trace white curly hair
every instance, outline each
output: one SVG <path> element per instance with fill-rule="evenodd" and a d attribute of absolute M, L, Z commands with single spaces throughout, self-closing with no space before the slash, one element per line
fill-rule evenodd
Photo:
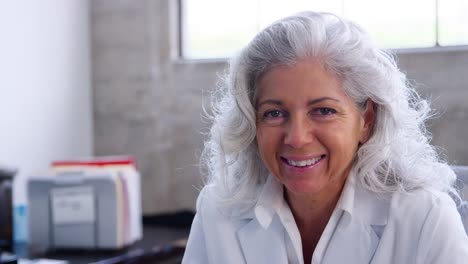
<path fill-rule="evenodd" d="M 325 66 L 343 81 L 343 87 L 348 96 L 362 109 L 368 99 L 374 101 L 376 114 L 373 130 L 369 140 L 359 147 L 353 165 L 363 186 L 374 193 L 408 192 L 421 188 L 432 188 L 451 194 L 457 202 L 459 197 L 454 187 L 456 177 L 452 169 L 440 157 L 436 149 L 430 143 L 430 135 L 426 129 L 425 122 L 431 115 L 431 110 L 427 101 L 420 98 L 405 76 L 398 68 L 392 55 L 378 48 L 370 39 L 365 31 L 354 23 L 328 13 L 302 12 L 277 21 L 263 30 L 237 55 L 231 59 L 229 67 L 215 96 L 211 118 L 213 123 L 206 142 L 201 161 L 207 176 L 207 184 L 213 186 L 221 200 L 227 204 L 254 203 L 259 188 L 265 181 L 269 173 L 259 156 L 256 140 L 256 126 L 255 103 L 257 81 L 267 71 L 275 65 L 291 65 L 305 58 L 319 58 Z"/>

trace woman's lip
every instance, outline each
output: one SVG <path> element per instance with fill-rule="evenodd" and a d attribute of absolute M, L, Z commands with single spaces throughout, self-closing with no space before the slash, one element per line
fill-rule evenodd
<path fill-rule="evenodd" d="M 301 161 L 313 159 L 319 158 L 323 158 L 325 155 L 326 154 L 322 154 L 318 155 L 302 156 L 279 156 L 283 159 L 285 159 L 295 161 Z"/>
<path fill-rule="evenodd" d="M 289 164 L 289 163 L 286 159 L 286 158 L 281 157 L 281 161 L 284 167 L 288 171 L 295 173 L 303 173 L 308 172 L 311 170 L 316 169 L 314 168 L 323 162 L 323 161 L 326 157 L 326 155 L 322 155 L 320 156 L 313 156 L 315 157 L 319 157 L 320 159 L 315 163 L 310 165 L 304 166 L 296 166 Z M 300 160 L 298 161 L 303 161 L 301 160 Z"/>

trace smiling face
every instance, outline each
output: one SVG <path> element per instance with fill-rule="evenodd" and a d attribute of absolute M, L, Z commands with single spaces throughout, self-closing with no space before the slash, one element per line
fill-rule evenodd
<path fill-rule="evenodd" d="M 373 107 L 369 100 L 365 111 L 360 111 L 350 98 L 344 92 L 341 81 L 323 67 L 319 62 L 309 59 L 303 60 L 292 66 L 278 66 L 271 69 L 262 76 L 258 83 L 258 95 L 256 103 L 257 121 L 256 138 L 261 158 L 268 169 L 285 187 L 288 195 L 307 195 L 315 199 L 325 199 L 330 196 L 335 196 L 339 194 L 351 168 L 359 143 L 367 140 L 374 117 Z"/>

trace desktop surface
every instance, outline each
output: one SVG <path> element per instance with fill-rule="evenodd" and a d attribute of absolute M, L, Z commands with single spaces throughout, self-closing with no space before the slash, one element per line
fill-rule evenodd
<path fill-rule="evenodd" d="M 189 228 L 180 228 L 170 227 L 152 226 L 144 225 L 143 230 L 143 239 L 128 247 L 120 250 L 55 250 L 39 255 L 26 255 L 23 253 L 19 253 L 20 249 L 15 252 L 19 257 L 38 258 L 42 258 L 62 260 L 67 260 L 69 264 L 86 264 L 104 260 L 123 255 L 140 250 L 149 251 L 155 247 L 163 247 L 177 240 L 184 239 L 188 237 L 190 230 Z M 176 263 L 180 263 L 182 258 L 183 253 L 181 252 L 163 261 L 158 261 L 157 263 L 171 264 Z M 146 262 L 150 264 L 155 262 Z"/>

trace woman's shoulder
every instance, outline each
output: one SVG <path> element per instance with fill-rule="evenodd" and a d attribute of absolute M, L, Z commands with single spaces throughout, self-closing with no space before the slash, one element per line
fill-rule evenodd
<path fill-rule="evenodd" d="M 406 192 L 397 192 L 393 194 L 390 203 L 390 207 L 389 216 L 406 217 L 411 218 L 415 223 L 418 219 L 422 222 L 426 221 L 427 217 L 431 214 L 440 215 L 449 212 L 457 212 L 457 208 L 455 203 L 448 193 L 433 189 L 423 188 Z"/>
<path fill-rule="evenodd" d="M 216 192 L 213 186 L 211 185 L 206 185 L 201 189 L 197 199 L 196 206 L 197 213 L 203 213 L 207 211 L 208 210 L 212 210 L 219 207 L 220 205 L 216 196 Z"/>
<path fill-rule="evenodd" d="M 253 202 L 248 202 L 230 201 L 220 195 L 218 187 L 215 185 L 205 185 L 201 190 L 198 197 L 196 206 L 197 210 L 197 214 L 201 214 L 204 217 L 208 217 L 216 219 L 232 220 L 238 218 L 249 218 L 252 214 L 253 206 Z"/>
<path fill-rule="evenodd" d="M 420 261 L 417 263 L 465 263 L 468 256 L 468 239 L 461 218 L 454 201 L 448 193 L 437 190 L 427 189 L 420 189 L 411 192 L 395 194 L 392 199 L 388 225 L 395 230 L 395 233 L 400 233 L 401 243 L 409 246 L 413 244 L 415 254 Z"/>
<path fill-rule="evenodd" d="M 439 190 L 428 188 L 420 188 L 415 190 L 404 192 L 397 192 L 392 195 L 392 205 L 405 208 L 407 207 L 411 209 L 424 208 L 428 209 L 439 206 L 451 206 L 456 207 L 455 203 L 448 193 Z"/>

